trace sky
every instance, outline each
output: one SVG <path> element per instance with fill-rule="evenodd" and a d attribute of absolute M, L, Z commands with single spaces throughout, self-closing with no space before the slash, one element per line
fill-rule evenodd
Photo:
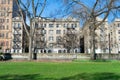
<path fill-rule="evenodd" d="M 54 12 L 57 12 L 57 10 L 61 9 L 63 5 L 61 1 L 63 0 L 48 0 L 48 4 L 45 9 L 42 15 L 44 17 L 52 17 L 52 18 L 56 17 L 56 15 L 54 16 L 50 16 L 56 13 Z M 83 1 L 87 6 L 91 7 L 91 4 L 92 6 L 95 2 L 95 0 L 80 0 Z M 112 16 L 110 15 L 108 18 L 109 22 L 110 21 L 112 20 Z M 104 5 L 104 2 L 103 3 Z M 60 14 L 60 16 L 61 16 L 61 15 Z M 58 17 L 58 16 L 57 15 L 57 17 Z"/>
<path fill-rule="evenodd" d="M 62 6 L 62 2 L 61 4 L 60 0 L 48 0 L 47 6 L 46 7 L 43 13 L 42 12 L 42 17 L 56 17 L 51 15 L 55 14 L 55 12 Z"/>
<path fill-rule="evenodd" d="M 42 17 L 48 17 L 48 18 L 61 18 L 62 15 L 63 15 L 63 13 L 61 13 L 63 11 L 59 12 L 60 9 L 63 9 L 63 7 L 65 4 L 62 3 L 63 0 L 47 0 L 47 4 L 43 13 L 42 13 L 42 15 L 41 15 Z M 95 1 L 95 0 L 80 0 L 83 1 L 88 6 L 91 7 L 91 5 L 93 5 Z M 108 18 L 110 21 L 111 17 Z M 26 0 L 23 0 L 25 2 Z M 41 0 L 42 2 L 43 0 Z M 104 2 L 103 3 L 104 3 Z M 57 13 L 56 12 L 57 12 Z M 57 15 L 56 15 L 57 14 Z M 62 14 L 62 15 L 61 14 Z"/>
<path fill-rule="evenodd" d="M 43 17 L 51 17 L 51 15 L 51 14 L 55 14 L 55 12 L 61 9 L 61 7 L 62 9 L 64 4 L 63 3 L 62 4 L 63 0 L 48 0 L 47 5 L 43 13 L 42 14 Z M 83 1 L 86 5 L 90 6 L 90 4 L 94 3 L 94 0 L 83 0 Z M 52 17 L 56 17 L 57 16 L 52 16 Z"/>

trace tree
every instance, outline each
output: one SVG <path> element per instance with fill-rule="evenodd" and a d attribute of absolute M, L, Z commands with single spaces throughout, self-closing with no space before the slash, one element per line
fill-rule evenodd
<path fill-rule="evenodd" d="M 41 17 L 41 15 L 43 12 L 45 8 L 47 1 L 48 0 L 15 0 L 19 10 L 19 13 L 22 18 L 23 24 L 25 26 L 23 26 L 27 35 L 29 39 L 29 55 L 28 60 L 31 60 L 32 59 L 32 55 L 33 49 L 32 51 L 33 41 L 34 37 L 35 25 L 32 24 L 33 19 L 37 17 Z M 30 30 L 27 29 L 27 24 L 26 26 L 27 22 L 29 22 L 29 28 Z"/>
<path fill-rule="evenodd" d="M 73 53 L 75 48 L 76 48 L 80 47 L 79 42 L 80 44 L 80 38 L 78 34 L 79 34 L 78 31 L 77 31 L 73 28 L 67 28 L 67 30 L 66 34 L 63 35 L 63 37 L 60 37 L 57 42 L 57 44 L 63 45 L 63 47 L 67 49 L 69 53 Z"/>
<path fill-rule="evenodd" d="M 104 23 L 106 19 L 112 16 L 112 17 L 116 17 L 119 16 L 120 10 L 120 0 L 91 0 L 87 2 L 89 2 L 89 6 L 86 1 L 85 3 L 85 1 L 86 0 L 63 0 L 67 2 L 67 4 L 71 4 L 72 5 L 68 5 L 69 9 L 69 10 L 67 11 L 72 13 L 72 16 L 79 18 L 80 18 L 81 21 L 83 25 L 83 28 L 88 27 L 86 28 L 91 27 L 90 29 L 91 29 L 92 40 L 93 54 L 94 54 L 93 57 L 94 61 L 96 59 L 95 46 L 95 32 L 98 27 Z M 97 21 L 98 16 L 99 17 L 102 17 L 101 21 Z"/>
<path fill-rule="evenodd" d="M 34 44 L 35 48 L 36 49 L 45 49 L 46 47 L 45 33 L 44 27 L 46 26 L 43 24 L 39 25 L 38 23 L 41 21 L 38 19 L 36 20 L 38 20 L 36 24 L 35 23 L 36 27 L 34 36 L 35 38 L 34 37 L 35 41 L 34 39 L 35 45 Z M 35 51 L 36 51 L 36 50 L 35 49 Z"/>

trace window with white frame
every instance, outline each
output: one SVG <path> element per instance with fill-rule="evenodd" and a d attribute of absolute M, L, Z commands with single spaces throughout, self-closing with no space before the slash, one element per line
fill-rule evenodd
<path fill-rule="evenodd" d="M 49 36 L 49 41 L 54 41 L 54 37 L 53 36 Z"/>
<path fill-rule="evenodd" d="M 49 34 L 53 34 L 54 31 L 53 30 L 49 30 Z"/>
<path fill-rule="evenodd" d="M 53 24 L 49 24 L 49 28 L 53 28 L 54 27 Z"/>
<path fill-rule="evenodd" d="M 61 34 L 61 30 L 56 30 L 56 34 Z"/>
<path fill-rule="evenodd" d="M 120 30 L 118 30 L 118 34 L 120 34 Z"/>

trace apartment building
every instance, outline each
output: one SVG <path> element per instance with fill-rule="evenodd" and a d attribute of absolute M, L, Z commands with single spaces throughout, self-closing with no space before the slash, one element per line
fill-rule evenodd
<path fill-rule="evenodd" d="M 110 49 L 111 54 L 112 53 L 116 53 L 120 52 L 120 19 L 115 19 L 115 21 L 110 24 L 109 27 L 110 31 L 109 29 L 109 35 L 110 41 L 109 39 L 110 43 L 109 45 Z"/>
<path fill-rule="evenodd" d="M 20 17 L 14 17 L 12 20 L 12 42 L 11 46 L 12 44 L 11 53 L 22 53 L 23 51 L 23 43 L 24 39 L 25 39 L 23 35 L 24 35 L 26 34 L 22 31 L 24 31 L 23 28 L 22 18 Z"/>
<path fill-rule="evenodd" d="M 12 18 L 13 4 L 13 0 L 0 0 L 0 46 L 3 52 L 9 52 L 11 48 L 11 44 L 12 36 L 11 38 L 12 28 Z"/>
<path fill-rule="evenodd" d="M 109 41 L 108 36 L 109 38 L 108 31 L 109 33 L 108 21 L 106 20 L 101 26 L 97 27 L 97 29 L 95 31 L 95 42 L 94 40 L 95 45 L 95 49 L 96 53 L 108 53 L 109 51 Z M 93 42 L 92 31 L 91 30 L 92 26 L 89 25 L 89 26 L 84 27 L 83 30 L 82 35 L 83 33 L 84 43 L 84 52 L 87 53 L 94 53 L 92 52 L 93 50 Z M 99 22 L 102 20 L 99 18 L 97 18 L 97 21 Z"/>
<path fill-rule="evenodd" d="M 58 53 L 58 50 L 63 50 L 60 52 L 64 51 L 68 51 L 62 46 L 64 45 L 61 45 L 57 44 L 58 39 L 66 34 L 70 28 L 72 29 L 79 34 L 80 30 L 80 28 L 79 21 L 75 19 L 71 18 L 63 19 L 57 19 L 41 18 L 36 18 L 32 20 L 34 21 L 33 22 L 32 24 L 36 27 L 35 31 L 35 35 L 34 46 L 35 47 L 37 51 L 35 51 L 39 53 L 43 52 L 41 53 L 53 52 Z"/>

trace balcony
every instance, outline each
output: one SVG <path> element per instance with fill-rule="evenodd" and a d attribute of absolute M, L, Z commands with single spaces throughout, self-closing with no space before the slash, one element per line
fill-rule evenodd
<path fill-rule="evenodd" d="M 12 27 L 16 30 L 17 29 L 21 29 L 21 27 L 14 26 Z"/>
<path fill-rule="evenodd" d="M 39 29 L 42 29 L 43 31 L 44 27 L 45 26 L 40 26 L 36 27 L 37 31 Z"/>
<path fill-rule="evenodd" d="M 21 47 L 17 45 L 13 45 L 13 49 L 21 49 Z"/>
<path fill-rule="evenodd" d="M 23 34 L 20 32 L 16 31 L 12 34 Z"/>
<path fill-rule="evenodd" d="M 44 42 L 45 40 L 46 39 L 42 37 L 40 38 L 36 38 L 36 41 L 39 42 Z"/>
<path fill-rule="evenodd" d="M 19 39 L 13 39 L 13 42 L 21 42 L 21 40 Z"/>
<path fill-rule="evenodd" d="M 13 34 L 15 38 L 16 37 L 18 36 L 16 35 L 20 36 L 22 35 L 18 33 L 19 34 Z"/>
<path fill-rule="evenodd" d="M 45 31 L 43 30 L 39 31 L 36 31 L 36 34 L 42 35 L 45 34 Z"/>
<path fill-rule="evenodd" d="M 68 29 L 67 34 L 76 34 L 77 32 L 73 30 L 71 30 L 69 31 Z"/>

